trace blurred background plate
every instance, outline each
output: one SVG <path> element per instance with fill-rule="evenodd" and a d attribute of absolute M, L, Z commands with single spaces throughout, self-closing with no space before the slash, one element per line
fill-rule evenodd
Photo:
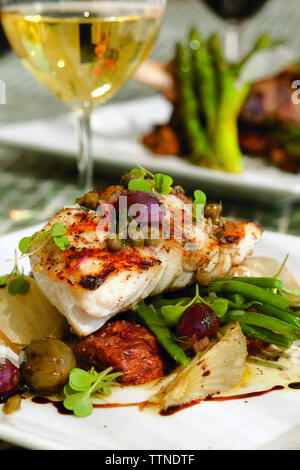
<path fill-rule="evenodd" d="M 244 172 L 238 175 L 209 169 L 196 166 L 181 158 L 166 156 L 154 156 L 141 142 L 141 136 L 150 131 L 153 125 L 167 122 L 171 111 L 171 105 L 161 95 L 104 105 L 97 110 L 92 118 L 93 140 L 93 151 L 95 163 L 99 165 L 102 175 L 110 176 L 116 172 L 121 173 L 139 164 L 150 170 L 167 173 L 171 175 L 192 190 L 200 187 L 220 198 L 236 197 L 240 200 L 263 202 L 270 205 L 294 202 L 300 200 L 300 175 L 283 172 L 260 158 L 244 157 Z M 62 155 L 76 159 L 77 145 L 71 115 L 67 114 L 59 117 L 16 123 L 0 128 L 0 142 L 10 145 L 36 151 Z"/>

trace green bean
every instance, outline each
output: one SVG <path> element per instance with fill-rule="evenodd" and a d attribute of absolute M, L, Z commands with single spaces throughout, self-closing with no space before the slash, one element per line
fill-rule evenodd
<path fill-rule="evenodd" d="M 206 288 L 200 290 L 201 292 L 206 289 L 206 292 L 216 292 L 214 293 L 224 292 L 240 294 L 249 299 L 258 301 L 264 304 L 271 305 L 282 310 L 288 310 L 289 307 L 296 306 L 296 304 L 288 299 L 280 295 L 271 292 L 258 286 L 244 282 L 233 280 L 227 281 L 213 282 Z"/>
<path fill-rule="evenodd" d="M 294 290 L 283 288 L 282 287 L 282 292 L 288 295 L 294 296 L 295 297 L 299 297 L 300 299 L 300 291 L 298 290 Z"/>
<path fill-rule="evenodd" d="M 262 304 L 256 308 L 261 312 L 261 313 L 269 315 L 277 318 L 289 324 L 297 327 L 300 328 L 300 317 L 292 313 L 287 312 L 283 310 L 278 309 L 272 306 L 265 304 Z"/>
<path fill-rule="evenodd" d="M 241 311 L 239 310 L 231 310 L 233 311 L 228 311 L 226 315 L 222 318 L 222 322 L 230 322 L 235 321 L 244 324 L 255 326 L 262 327 L 273 332 L 273 333 L 280 334 L 287 336 L 293 339 L 300 339 L 300 328 L 291 325 L 283 321 L 273 317 L 259 313 Z"/>
<path fill-rule="evenodd" d="M 292 339 L 285 336 L 276 334 L 266 329 L 258 327 L 251 326 L 246 324 L 241 324 L 242 330 L 246 337 L 257 339 L 269 344 L 272 344 L 284 349 L 289 349 L 293 343 Z"/>
<path fill-rule="evenodd" d="M 142 301 L 135 307 L 135 310 L 148 328 L 155 336 L 157 340 L 161 345 L 170 355 L 177 362 L 185 366 L 187 366 L 190 362 L 190 361 L 184 352 L 183 349 L 174 342 L 172 335 L 170 331 L 165 325 L 159 317 L 146 303 Z"/>
<path fill-rule="evenodd" d="M 233 304 L 242 305 L 246 302 L 243 301 L 245 300 L 243 296 L 239 294 L 230 294 L 229 293 L 228 298 Z"/>
<path fill-rule="evenodd" d="M 216 279 L 211 282 L 230 281 L 232 280 L 242 282 L 255 285 L 259 287 L 266 288 L 270 288 L 281 289 L 283 285 L 282 281 L 276 278 L 268 277 L 236 277 L 232 278 L 228 278 Z"/>

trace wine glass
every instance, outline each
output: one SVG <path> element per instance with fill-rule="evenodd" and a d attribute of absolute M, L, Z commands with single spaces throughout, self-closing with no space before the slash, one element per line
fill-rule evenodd
<path fill-rule="evenodd" d="M 91 189 L 93 178 L 93 167 L 92 163 L 90 117 L 95 107 L 111 98 L 134 73 L 140 64 L 150 53 L 159 31 L 161 24 L 166 0 L 56 0 L 31 2 L 27 0 L 4 0 L 1 18 L 5 33 L 12 47 L 28 70 L 71 109 L 76 117 L 79 144 L 78 165 L 80 187 L 85 190 Z"/>
<path fill-rule="evenodd" d="M 268 0 L 203 0 L 205 4 L 219 16 L 228 21 L 228 26 L 225 38 L 225 53 L 228 60 L 234 63 L 239 60 L 239 29 L 240 23 L 253 16 L 266 4 Z"/>

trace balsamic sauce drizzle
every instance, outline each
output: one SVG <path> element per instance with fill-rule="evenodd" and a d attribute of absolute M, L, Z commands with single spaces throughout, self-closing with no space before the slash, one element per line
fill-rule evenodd
<path fill-rule="evenodd" d="M 255 392 L 247 393 L 238 395 L 228 396 L 210 396 L 203 400 L 196 400 L 187 404 L 183 405 L 175 406 L 171 407 L 166 410 L 162 410 L 158 413 L 162 416 L 169 416 L 174 414 L 184 409 L 194 406 L 198 404 L 202 401 L 209 402 L 219 402 L 235 400 L 243 400 L 264 395 L 268 393 L 285 389 L 284 385 L 278 385 L 266 390 Z M 31 401 L 38 404 L 52 404 L 57 410 L 61 414 L 67 415 L 71 415 L 74 413 L 66 409 L 63 404 L 63 401 L 57 400 L 52 400 L 49 398 L 41 396 L 36 396 L 32 398 L 31 397 Z M 106 408 L 129 407 L 138 407 L 142 409 L 148 404 L 146 400 L 145 402 L 127 403 L 116 403 L 94 404 L 93 407 L 96 408 Z M 300 382 L 289 383 L 288 387 L 292 389 L 300 389 Z"/>
<path fill-rule="evenodd" d="M 294 389 L 300 389 L 300 382 L 292 382 L 294 383 L 290 383 L 288 386 L 289 388 Z"/>

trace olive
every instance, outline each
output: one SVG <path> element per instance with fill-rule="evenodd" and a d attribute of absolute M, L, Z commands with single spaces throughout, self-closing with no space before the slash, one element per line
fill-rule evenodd
<path fill-rule="evenodd" d="M 20 409 L 21 405 L 21 396 L 18 394 L 16 394 L 9 397 L 4 404 L 3 409 L 3 413 L 8 415 Z"/>
<path fill-rule="evenodd" d="M 60 340 L 49 338 L 38 340 L 34 340 L 21 352 L 21 362 L 20 369 L 23 380 L 29 387 L 33 391 L 43 394 L 59 392 L 67 382 L 70 371 L 76 366 L 76 362 L 75 357 L 72 351 L 65 343 Z"/>
<path fill-rule="evenodd" d="M 209 217 L 213 219 L 217 218 L 221 214 L 222 210 L 222 205 L 220 204 L 212 203 L 205 205 L 204 213 L 205 217 Z"/>
<path fill-rule="evenodd" d="M 130 245 L 135 248 L 140 248 L 144 247 L 145 241 L 143 234 L 135 234 L 135 236 L 133 237 L 129 237 Z"/>
<path fill-rule="evenodd" d="M 149 229 L 148 238 L 145 239 L 145 245 L 151 247 L 155 248 L 160 246 L 162 242 L 162 238 L 161 240 L 159 229 L 155 230 L 153 227 L 150 231 Z"/>

